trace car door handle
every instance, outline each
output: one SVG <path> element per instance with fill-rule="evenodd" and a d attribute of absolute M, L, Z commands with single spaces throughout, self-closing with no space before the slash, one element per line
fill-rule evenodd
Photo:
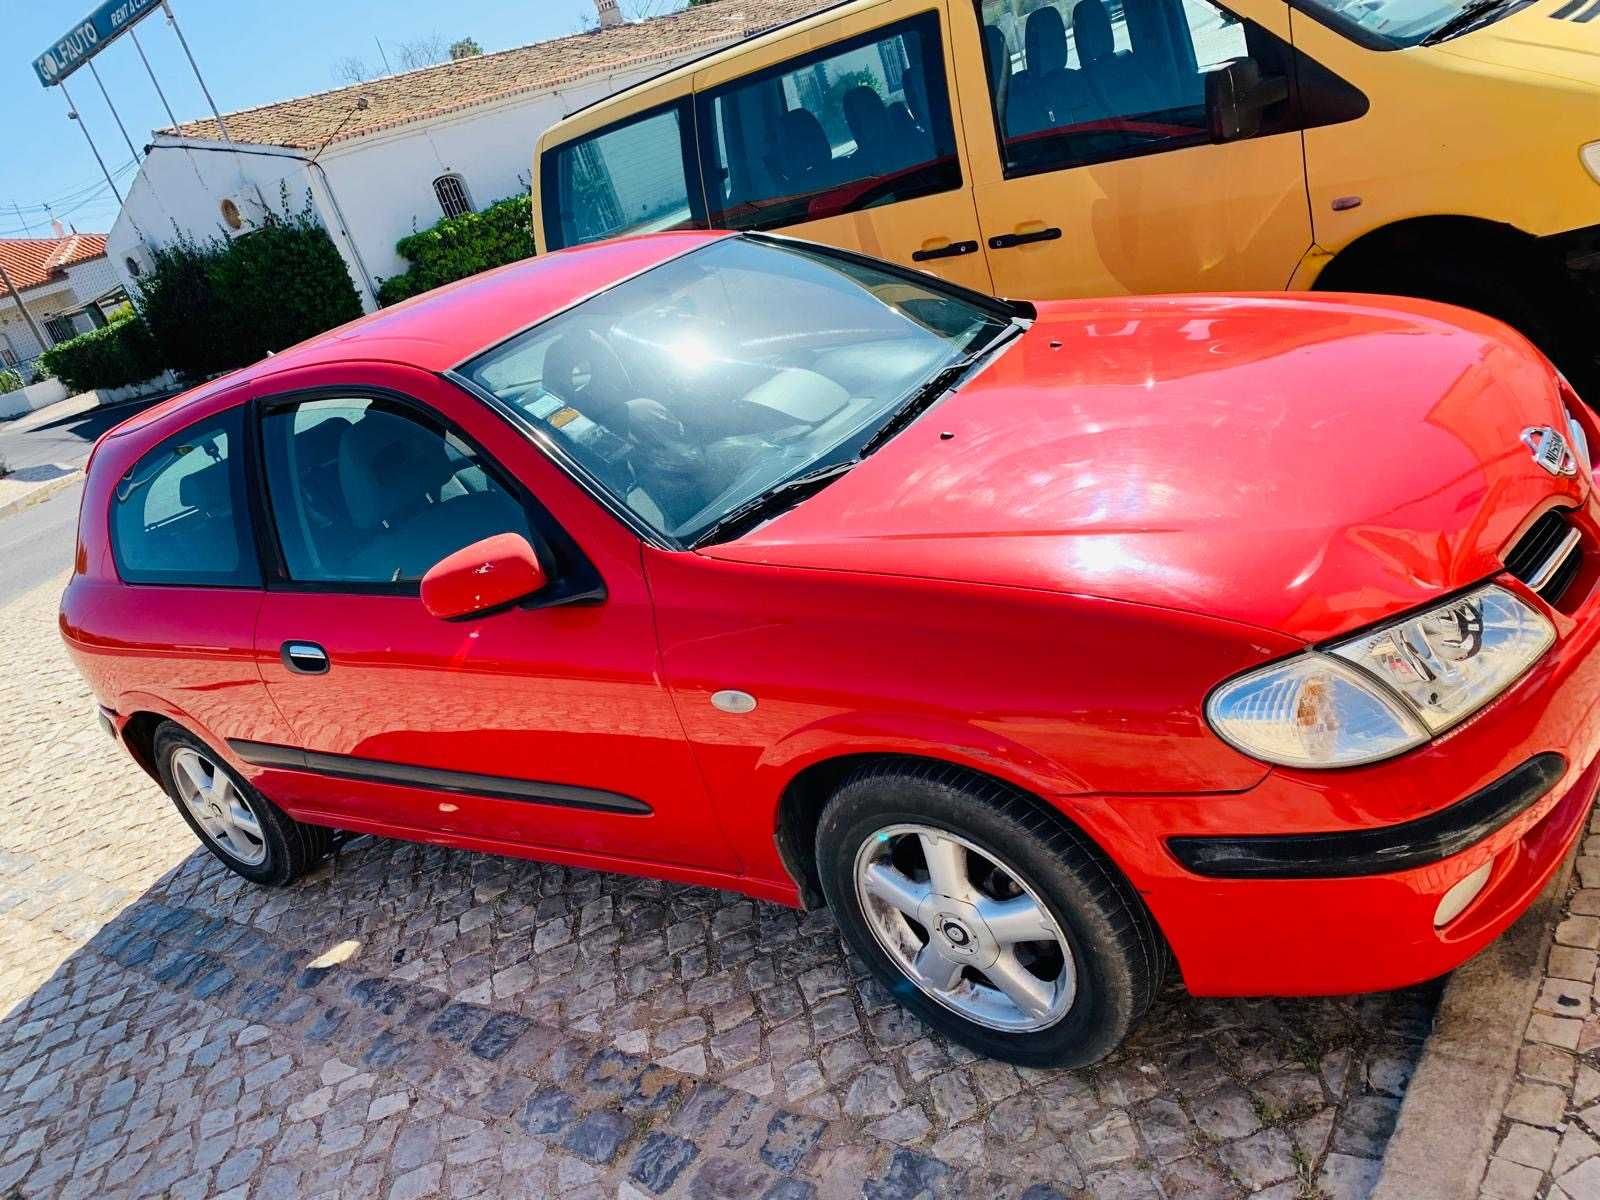
<path fill-rule="evenodd" d="M 1060 239 L 1062 235 L 1061 229 L 1056 227 L 1048 227 L 1040 230 L 1023 233 L 1011 233 L 992 236 L 988 241 L 989 247 L 995 250 Z"/>
<path fill-rule="evenodd" d="M 978 242 L 973 240 L 951 242 L 941 247 L 917 250 L 912 255 L 913 261 L 920 262 L 950 257 L 956 257 L 976 253 L 980 248 Z"/>
<path fill-rule="evenodd" d="M 285 641 L 281 647 L 281 659 L 286 668 L 295 673 L 313 675 L 328 673 L 330 667 L 330 660 L 325 650 L 316 643 L 304 641 Z"/>

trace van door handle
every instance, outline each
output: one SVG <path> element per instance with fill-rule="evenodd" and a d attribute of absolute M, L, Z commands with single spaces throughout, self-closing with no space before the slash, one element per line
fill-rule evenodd
<path fill-rule="evenodd" d="M 988 246 L 993 249 L 1004 249 L 1033 243 L 1057 240 L 1063 235 L 1061 229 L 1056 227 L 1048 227 L 1040 230 L 1023 233 L 1010 233 L 997 235 L 988 239 Z"/>
<path fill-rule="evenodd" d="M 937 248 L 916 250 L 912 255 L 913 261 L 919 262 L 950 257 L 956 257 L 976 253 L 980 248 L 978 242 L 974 240 L 952 242 Z"/>
<path fill-rule="evenodd" d="M 306 641 L 287 641 L 282 644 L 280 653 L 283 664 L 290 671 L 301 674 L 315 675 L 328 673 L 330 666 L 330 660 L 325 650 L 318 644 Z"/>

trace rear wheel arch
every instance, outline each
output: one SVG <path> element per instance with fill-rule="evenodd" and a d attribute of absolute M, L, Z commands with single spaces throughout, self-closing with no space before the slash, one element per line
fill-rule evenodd
<path fill-rule="evenodd" d="M 140 710 L 130 715 L 122 731 L 122 740 L 131 757 L 158 784 L 162 782 L 155 761 L 155 739 L 158 729 L 173 718 L 148 710 Z"/>

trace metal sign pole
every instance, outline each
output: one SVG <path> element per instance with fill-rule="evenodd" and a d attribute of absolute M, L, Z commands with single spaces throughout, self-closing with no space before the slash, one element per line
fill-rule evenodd
<path fill-rule="evenodd" d="M 161 0 L 162 7 L 180 42 L 213 113 L 221 134 L 221 139 L 230 146 L 234 144 L 221 115 L 182 33 L 168 0 Z"/>
<path fill-rule="evenodd" d="M 71 99 L 63 80 L 57 83 L 68 105 L 68 117 L 79 125 L 108 184 L 120 207 L 123 203 L 123 198 L 116 186 L 115 182 L 77 109 Z"/>
<path fill-rule="evenodd" d="M 136 30 L 130 30 L 129 34 L 168 116 L 172 127 L 176 128 L 178 123 L 161 86 L 137 37 Z"/>
<path fill-rule="evenodd" d="M 112 102 L 95 65 L 92 59 L 88 64 L 89 69 L 126 143 L 135 162 L 139 161 L 140 155 L 132 142 L 117 110 Z"/>

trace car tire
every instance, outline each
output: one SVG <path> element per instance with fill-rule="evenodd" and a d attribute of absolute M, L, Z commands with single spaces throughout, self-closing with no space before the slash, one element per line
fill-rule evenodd
<path fill-rule="evenodd" d="M 285 886 L 309 872 L 329 854 L 332 830 L 295 821 L 257 791 L 202 741 L 170 720 L 157 729 L 153 741 L 153 757 L 163 786 L 181 816 L 208 850 L 232 871 L 255 883 L 267 886 Z"/>
<path fill-rule="evenodd" d="M 948 766 L 929 763 L 863 767 L 843 782 L 820 816 L 814 844 L 821 886 L 847 942 L 894 997 L 929 1025 L 982 1055 L 1030 1067 L 1074 1067 L 1096 1062 L 1113 1050 L 1147 1011 L 1169 967 L 1166 946 L 1141 899 L 1112 863 L 1077 831 L 1006 785 Z M 1008 922 L 1041 906 L 1050 919 L 1048 939 L 1004 941 L 1020 928 Z M 947 880 L 953 870 L 975 889 L 963 899 L 934 887 L 933 857 Z M 875 889 L 891 894 L 902 888 L 896 877 L 925 886 L 885 902 Z M 925 894 L 920 920 L 906 915 L 907 906 Z M 990 976 L 1025 996 L 1017 1003 Z M 932 964 L 922 981 L 913 976 L 925 959 Z M 1031 978 L 1018 983 L 1019 964 Z"/>

